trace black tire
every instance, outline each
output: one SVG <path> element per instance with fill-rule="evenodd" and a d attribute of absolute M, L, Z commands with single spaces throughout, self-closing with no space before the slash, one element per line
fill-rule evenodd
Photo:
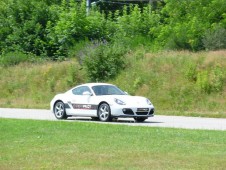
<path fill-rule="evenodd" d="M 134 118 L 136 122 L 143 122 L 148 118 L 137 117 L 135 118 Z"/>
<path fill-rule="evenodd" d="M 67 117 L 65 109 L 65 106 L 63 102 L 61 101 L 59 101 L 55 103 L 54 108 L 54 114 L 57 119 L 66 119 Z"/>
<path fill-rule="evenodd" d="M 98 108 L 98 112 L 97 113 L 100 121 L 107 122 L 107 121 L 111 121 L 112 120 L 111 115 L 111 111 L 110 106 L 106 103 L 102 103 Z"/>

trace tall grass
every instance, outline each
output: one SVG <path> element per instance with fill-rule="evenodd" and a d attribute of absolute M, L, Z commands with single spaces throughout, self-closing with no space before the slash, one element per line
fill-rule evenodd
<path fill-rule="evenodd" d="M 188 115 L 216 117 L 226 117 L 226 51 L 203 52 L 193 53 L 185 51 L 177 52 L 166 52 L 150 53 L 147 47 L 141 46 L 140 47 L 130 51 L 124 56 L 127 60 L 125 69 L 116 77 L 107 82 L 115 84 L 132 95 L 141 95 L 150 98 L 156 109 L 156 114 L 165 114 Z M 63 92 L 76 85 L 88 82 L 87 72 L 83 68 L 75 59 L 61 62 L 46 62 L 38 64 L 26 63 L 22 63 L 13 67 L 0 67 L 0 107 L 45 108 L 49 108 L 49 102 L 56 93 Z"/>
<path fill-rule="evenodd" d="M 138 50 L 128 57 L 130 60 L 130 66 L 112 82 L 118 85 L 132 95 L 142 95 L 150 98 L 156 107 L 157 113 L 166 114 L 170 111 L 180 111 L 180 114 L 186 115 L 186 112 L 195 113 L 212 112 L 213 116 L 225 117 L 226 103 L 226 51 L 193 53 L 184 51 L 176 52 L 148 53 L 141 49 L 141 51 Z"/>
<path fill-rule="evenodd" d="M 72 61 L 56 62 L 47 62 L 40 64 L 23 63 L 19 65 L 12 67 L 0 67 L 0 84 L 1 88 L 0 95 L 1 93 L 0 102 L 1 107 L 12 107 L 35 108 L 48 108 L 50 100 L 56 93 L 63 92 L 67 89 L 75 85 L 85 81 L 85 77 L 83 72 L 80 68 L 79 64 L 75 61 L 71 60 Z"/>

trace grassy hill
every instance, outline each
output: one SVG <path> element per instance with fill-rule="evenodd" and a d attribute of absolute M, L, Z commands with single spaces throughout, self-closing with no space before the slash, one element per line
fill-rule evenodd
<path fill-rule="evenodd" d="M 127 54 L 126 68 L 115 79 L 108 82 L 115 84 L 132 95 L 141 95 L 150 98 L 156 108 L 156 114 L 185 115 L 216 117 L 226 117 L 226 51 L 199 52 L 195 53 L 184 51 L 176 52 L 166 51 L 168 52 L 148 53 L 143 47 Z M 47 61 L 39 64 L 29 63 L 22 63 L 16 66 L 8 67 L 0 67 L 0 107 L 42 108 L 49 109 L 49 102 L 56 93 L 63 92 L 76 85 L 89 81 L 85 71 L 75 58 L 61 62 L 53 62 Z"/>

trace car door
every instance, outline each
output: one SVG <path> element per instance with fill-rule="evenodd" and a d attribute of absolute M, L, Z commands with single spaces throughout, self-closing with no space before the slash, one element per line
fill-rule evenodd
<path fill-rule="evenodd" d="M 96 114 L 96 108 L 97 106 L 92 104 L 91 102 L 93 97 L 93 95 L 89 87 L 87 86 L 81 86 L 76 88 L 71 91 L 72 92 L 71 95 L 70 100 L 69 102 L 73 109 L 71 110 L 71 114 L 78 116 L 95 116 Z"/>

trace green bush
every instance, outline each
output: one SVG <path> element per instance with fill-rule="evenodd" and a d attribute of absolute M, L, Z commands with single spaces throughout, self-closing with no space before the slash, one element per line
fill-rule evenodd
<path fill-rule="evenodd" d="M 116 45 L 100 44 L 99 46 L 87 53 L 86 54 L 83 60 L 83 64 L 86 70 L 88 76 L 91 81 L 105 81 L 115 77 L 125 66 L 125 61 L 124 57 L 123 57 L 126 52 L 126 50 L 122 47 Z"/>
<path fill-rule="evenodd" d="M 208 94 L 215 92 L 222 92 L 224 86 L 225 74 L 223 70 L 224 69 L 219 66 L 215 66 L 215 67 L 199 71 L 197 74 L 197 78 L 196 85 L 201 92 L 204 92 Z"/>
<path fill-rule="evenodd" d="M 190 62 L 186 65 L 185 69 L 186 67 L 185 72 L 185 76 L 188 80 L 192 81 L 196 81 L 197 77 L 197 65 L 193 62 L 194 63 Z"/>
<path fill-rule="evenodd" d="M 5 66 L 11 66 L 16 65 L 22 62 L 28 61 L 29 57 L 28 55 L 21 52 L 11 52 L 4 54 L 0 56 L 0 65 Z"/>
<path fill-rule="evenodd" d="M 57 15 L 56 10 L 50 7 L 56 3 L 52 0 L 51 3 L 47 0 L 41 1 L 34 0 L 28 1 L 19 0 L 15 1 L 6 1 L 1 4 L 5 7 L 1 9 L 0 16 L 0 42 L 1 40 L 0 47 L 0 55 L 4 52 L 9 52 L 17 50 L 21 51 L 25 51 L 27 53 L 32 53 L 38 56 L 44 56 L 48 55 L 51 56 L 53 52 L 53 48 L 55 48 L 54 43 L 50 45 L 47 34 L 49 30 L 47 30 L 47 23 L 51 22 L 54 23 L 57 19 Z"/>
<path fill-rule="evenodd" d="M 181 1 L 175 0 L 167 0 L 155 2 L 154 6 L 146 5 L 142 5 L 142 9 L 139 5 L 126 5 L 120 10 L 115 10 L 102 12 L 99 8 L 91 8 L 88 15 L 86 11 L 86 1 L 62 0 L 31 0 L 27 1 L 21 0 L 0 0 L 0 55 L 12 51 L 23 51 L 27 53 L 31 53 L 37 56 L 46 57 L 53 59 L 63 59 L 70 55 L 70 49 L 84 40 L 90 41 L 103 40 L 113 43 L 115 39 L 124 40 L 124 45 L 133 46 L 142 44 L 153 50 L 170 49 L 177 49 L 181 50 L 186 49 L 196 51 L 206 49 L 213 49 L 226 48 L 225 36 L 226 32 L 226 17 L 225 13 L 226 5 L 226 0 L 194 0 L 196 1 L 186 0 Z"/>
<path fill-rule="evenodd" d="M 203 70 L 203 71 L 198 72 L 197 77 L 196 85 L 199 90 L 201 91 L 209 94 L 211 91 L 211 87 L 209 81 L 209 74 L 207 70 Z"/>
<path fill-rule="evenodd" d="M 222 27 L 219 26 L 213 29 L 208 29 L 205 33 L 202 40 L 203 44 L 203 46 L 204 46 L 206 50 L 213 50 L 222 49 L 226 48 L 226 29 L 225 29 Z"/>
<path fill-rule="evenodd" d="M 217 66 L 211 70 L 210 76 L 210 80 L 211 90 L 214 92 L 221 92 L 223 90 L 224 84 L 224 79 L 226 78 L 225 74 L 223 70 L 224 69 L 219 66 Z"/>

